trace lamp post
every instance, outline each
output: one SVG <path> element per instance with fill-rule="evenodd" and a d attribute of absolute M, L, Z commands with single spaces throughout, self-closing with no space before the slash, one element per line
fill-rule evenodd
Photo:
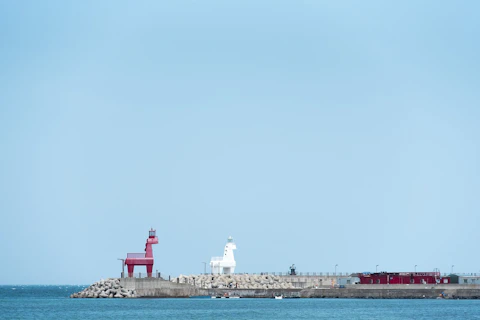
<path fill-rule="evenodd" d="M 338 265 L 337 263 L 335 266 L 335 274 L 334 274 L 336 277 L 337 270 L 336 272 Z"/>
<path fill-rule="evenodd" d="M 125 262 L 124 264 L 125 260 L 125 259 L 118 258 L 117 260 L 121 260 L 122 262 L 122 274 L 121 276 L 123 279 L 124 275 L 124 268 Z"/>
<path fill-rule="evenodd" d="M 454 266 L 453 264 L 451 267 L 451 274 L 453 274 L 453 270 Z"/>
<path fill-rule="evenodd" d="M 377 263 L 376 268 L 376 274 L 378 271 L 378 267 L 379 265 Z"/>
<path fill-rule="evenodd" d="M 204 274 L 206 274 L 206 262 L 202 262 L 204 265 Z"/>

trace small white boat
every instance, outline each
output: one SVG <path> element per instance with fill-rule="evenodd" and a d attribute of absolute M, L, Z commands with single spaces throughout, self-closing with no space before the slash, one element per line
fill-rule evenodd
<path fill-rule="evenodd" d="M 280 295 L 278 296 L 273 297 L 276 299 L 283 299 L 283 295 Z"/>

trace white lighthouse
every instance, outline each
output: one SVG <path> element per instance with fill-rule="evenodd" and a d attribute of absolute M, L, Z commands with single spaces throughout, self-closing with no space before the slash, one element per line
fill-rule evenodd
<path fill-rule="evenodd" d="M 212 274 L 233 274 L 236 266 L 236 262 L 234 258 L 234 253 L 232 251 L 236 249 L 236 245 L 231 236 L 227 240 L 227 242 L 224 249 L 224 253 L 223 257 L 212 257 L 210 264 Z"/>

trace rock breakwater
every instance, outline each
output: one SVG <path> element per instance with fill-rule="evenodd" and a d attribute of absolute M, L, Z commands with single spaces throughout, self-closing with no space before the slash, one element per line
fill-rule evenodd
<path fill-rule="evenodd" d="M 186 283 L 199 288 L 210 289 L 267 289 L 293 289 L 294 287 L 292 283 L 288 281 L 290 279 L 272 275 L 260 275 L 238 274 L 233 274 L 229 275 L 180 275 L 179 277 L 171 279 L 172 282 L 179 283 Z"/>
<path fill-rule="evenodd" d="M 78 293 L 74 293 L 70 295 L 70 298 L 135 298 L 136 296 L 135 290 L 128 290 L 124 288 L 120 285 L 120 279 L 116 278 L 108 278 L 110 279 L 102 280 L 96 282 Z"/>

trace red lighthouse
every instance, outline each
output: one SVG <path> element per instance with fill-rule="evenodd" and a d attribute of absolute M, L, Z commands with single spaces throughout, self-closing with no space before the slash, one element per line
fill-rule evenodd
<path fill-rule="evenodd" d="M 156 230 L 152 229 L 149 232 L 149 236 L 146 241 L 145 249 L 145 253 L 127 253 L 127 257 L 125 261 L 125 265 L 127 265 L 128 269 L 128 277 L 133 277 L 134 269 L 134 265 L 145 265 L 146 267 L 148 277 L 152 277 L 152 272 L 154 261 L 152 247 L 153 244 L 158 244 L 158 239 L 156 235 Z"/>

